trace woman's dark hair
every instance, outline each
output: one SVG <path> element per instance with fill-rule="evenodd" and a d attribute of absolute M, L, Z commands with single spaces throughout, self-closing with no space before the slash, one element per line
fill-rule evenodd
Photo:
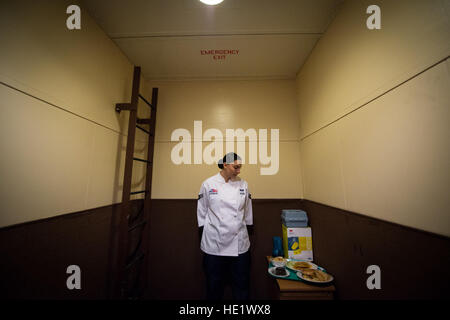
<path fill-rule="evenodd" d="M 232 163 L 237 160 L 241 160 L 241 157 L 235 153 L 233 152 L 229 152 L 231 153 L 227 153 L 223 158 L 218 161 L 218 166 L 221 170 L 222 169 L 224 168 L 223 164 L 226 163 Z"/>

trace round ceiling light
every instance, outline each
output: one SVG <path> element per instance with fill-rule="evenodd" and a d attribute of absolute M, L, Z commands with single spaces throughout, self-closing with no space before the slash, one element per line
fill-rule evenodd
<path fill-rule="evenodd" d="M 209 5 L 216 5 L 224 1 L 222 0 L 199 0 L 203 3 Z"/>

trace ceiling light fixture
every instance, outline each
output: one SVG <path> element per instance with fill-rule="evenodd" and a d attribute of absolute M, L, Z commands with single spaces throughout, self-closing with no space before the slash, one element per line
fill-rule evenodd
<path fill-rule="evenodd" d="M 224 1 L 222 0 L 199 0 L 203 3 L 209 5 L 216 5 Z"/>

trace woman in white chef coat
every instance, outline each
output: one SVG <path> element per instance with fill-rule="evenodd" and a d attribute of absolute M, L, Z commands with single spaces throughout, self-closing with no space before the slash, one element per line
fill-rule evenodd
<path fill-rule="evenodd" d="M 201 235 L 201 249 L 204 253 L 203 267 L 205 272 L 207 285 L 206 291 L 208 300 L 221 300 L 223 296 L 226 279 L 231 279 L 233 298 L 237 300 L 244 300 L 249 298 L 250 254 L 250 244 L 247 227 L 253 224 L 252 204 L 247 182 L 238 177 L 242 165 L 240 156 L 232 152 L 227 154 L 219 161 L 218 165 L 221 171 L 203 182 L 198 196 L 197 217 Z"/>

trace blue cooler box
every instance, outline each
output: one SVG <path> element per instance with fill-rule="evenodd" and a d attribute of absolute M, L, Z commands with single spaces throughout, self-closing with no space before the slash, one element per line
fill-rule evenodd
<path fill-rule="evenodd" d="M 308 219 L 307 214 L 305 211 L 296 209 L 284 209 L 281 214 L 282 224 L 287 227 L 296 228 L 301 227 L 303 228 L 308 226 Z"/>
<path fill-rule="evenodd" d="M 284 209 L 281 215 L 282 224 L 283 246 L 285 258 L 313 261 L 312 238 L 311 228 L 308 225 L 308 218 L 305 211 L 296 209 Z"/>

